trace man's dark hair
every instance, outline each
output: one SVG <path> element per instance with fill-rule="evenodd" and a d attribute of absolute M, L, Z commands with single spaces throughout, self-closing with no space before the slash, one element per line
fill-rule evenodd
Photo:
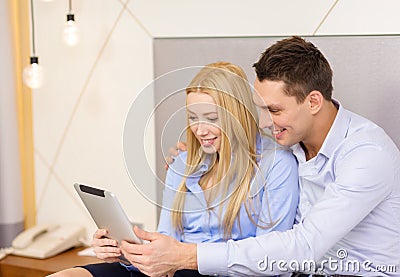
<path fill-rule="evenodd" d="M 260 82 L 265 80 L 276 81 L 283 81 L 285 84 L 285 93 L 289 96 L 295 96 L 298 103 L 302 103 L 311 91 L 316 90 L 320 92 L 326 100 L 331 100 L 333 88 L 332 83 L 332 70 L 327 60 L 319 50 L 310 42 L 305 41 L 302 37 L 294 36 L 277 42 L 265 50 L 258 61 L 254 65 L 257 77 Z"/>

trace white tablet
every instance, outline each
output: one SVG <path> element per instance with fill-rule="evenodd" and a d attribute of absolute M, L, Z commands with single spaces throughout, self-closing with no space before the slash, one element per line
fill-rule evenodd
<path fill-rule="evenodd" d="M 133 226 L 116 197 L 114 194 L 108 191 L 82 184 L 76 183 L 74 186 L 85 206 L 99 229 L 107 229 L 109 233 L 108 237 L 115 240 L 119 243 L 123 240 L 133 243 L 141 244 L 142 242 L 135 234 L 133 230 Z"/>

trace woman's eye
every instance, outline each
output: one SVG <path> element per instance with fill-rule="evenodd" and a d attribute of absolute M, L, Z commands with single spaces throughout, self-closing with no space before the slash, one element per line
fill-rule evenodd
<path fill-rule="evenodd" d="M 197 118 L 194 116 L 189 116 L 189 120 L 191 121 L 195 121 Z"/>
<path fill-rule="evenodd" d="M 218 120 L 218 118 L 207 118 L 208 121 L 213 122 L 217 122 Z"/>

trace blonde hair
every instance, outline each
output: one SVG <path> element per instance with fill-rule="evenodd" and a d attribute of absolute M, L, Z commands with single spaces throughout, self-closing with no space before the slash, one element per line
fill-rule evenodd
<path fill-rule="evenodd" d="M 194 92 L 206 93 L 212 97 L 217 107 L 222 139 L 219 151 L 211 156 L 202 152 L 200 143 L 189 128 L 187 132 L 187 164 L 184 176 L 190 176 L 199 170 L 199 166 L 207 157 L 211 159 L 210 169 L 215 171 L 217 178 L 213 179 L 214 185 L 219 184 L 218 188 L 213 193 L 217 191 L 222 194 L 221 201 L 228 201 L 225 197 L 230 196 L 222 222 L 222 226 L 225 238 L 230 238 L 236 218 L 240 229 L 240 210 L 243 203 L 247 204 L 251 181 L 257 168 L 256 155 L 256 140 L 258 129 L 257 125 L 258 117 L 255 107 L 252 101 L 252 93 L 246 75 L 240 67 L 227 62 L 218 62 L 205 65 L 193 79 L 186 89 L 186 94 Z M 183 232 L 182 216 L 184 211 L 185 194 L 187 190 L 186 185 L 186 177 L 184 177 L 176 194 L 172 215 L 172 222 L 178 232 Z M 246 204 L 246 211 L 250 219 L 255 223 Z M 222 212 L 222 205 L 220 205 L 220 221 Z M 232 181 L 234 186 L 230 188 Z M 187 122 L 189 127 L 189 118 Z"/>

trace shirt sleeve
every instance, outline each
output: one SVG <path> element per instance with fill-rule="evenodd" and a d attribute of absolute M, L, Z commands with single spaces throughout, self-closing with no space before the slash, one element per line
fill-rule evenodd
<path fill-rule="evenodd" d="M 335 159 L 335 175 L 334 182 L 326 184 L 326 188 L 322 197 L 311 209 L 303 221 L 297 224 L 290 230 L 283 232 L 276 231 L 256 237 L 249 238 L 239 241 L 230 241 L 216 245 L 209 244 L 197 244 L 197 254 L 199 273 L 208 275 L 215 274 L 241 276 L 255 276 L 287 273 L 287 267 L 275 264 L 275 267 L 268 266 L 270 261 L 291 261 L 318 260 L 335 244 L 358 224 L 390 193 L 394 169 L 390 164 L 390 155 L 384 151 L 379 146 L 367 143 L 350 148 Z"/>
<path fill-rule="evenodd" d="M 159 225 L 158 226 L 158 230 L 157 230 L 159 233 L 167 235 L 172 237 L 180 241 L 181 240 L 181 236 L 176 231 L 173 225 L 172 224 L 172 215 L 171 211 L 164 208 L 162 208 L 160 215 Z"/>
<path fill-rule="evenodd" d="M 177 189 L 181 183 L 185 168 L 186 152 L 182 152 L 175 160 L 173 164 L 169 168 L 167 172 L 164 186 L 163 195 L 163 200 L 161 209 L 159 222 L 157 232 L 170 236 L 178 240 L 181 240 L 181 235 L 176 230 L 172 223 L 172 212 L 173 204 L 175 197 Z"/>
<path fill-rule="evenodd" d="M 276 156 L 271 168 L 266 177 L 262 196 L 261 209 L 258 222 L 259 225 L 256 231 L 256 236 L 273 231 L 283 231 L 291 229 L 293 226 L 296 214 L 299 196 L 298 175 L 298 167 L 296 159 L 291 152 L 282 149 L 276 151 Z"/>

